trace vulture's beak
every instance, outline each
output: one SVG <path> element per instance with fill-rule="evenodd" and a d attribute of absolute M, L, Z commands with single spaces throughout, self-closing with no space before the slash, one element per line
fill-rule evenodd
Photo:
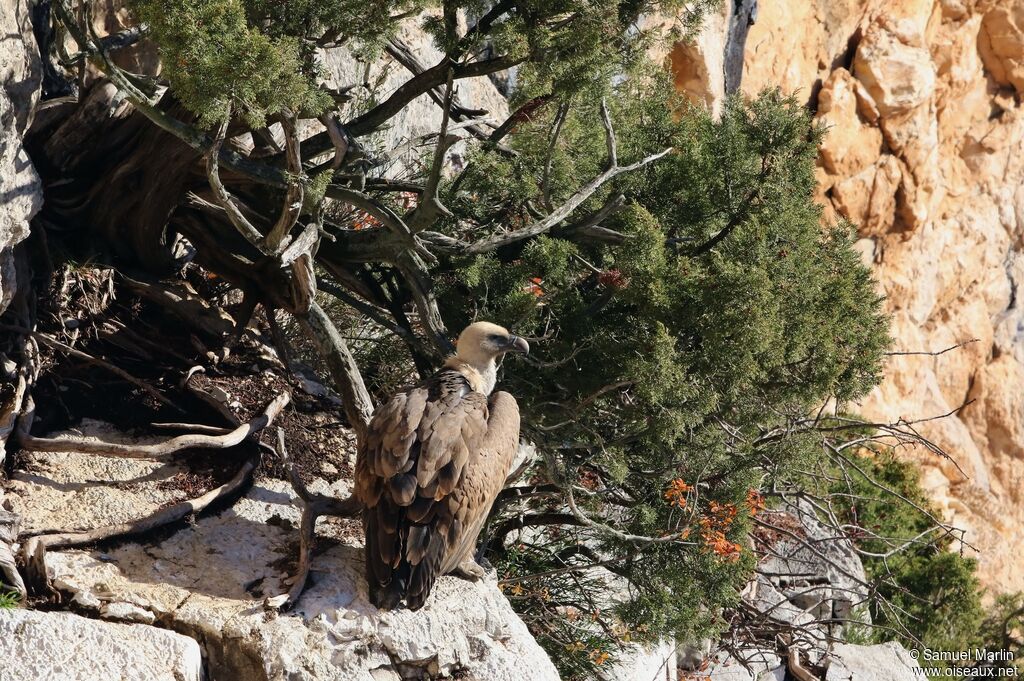
<path fill-rule="evenodd" d="M 530 349 L 528 342 L 524 339 L 515 335 L 509 335 L 508 342 L 508 351 L 524 354 L 529 354 Z"/>

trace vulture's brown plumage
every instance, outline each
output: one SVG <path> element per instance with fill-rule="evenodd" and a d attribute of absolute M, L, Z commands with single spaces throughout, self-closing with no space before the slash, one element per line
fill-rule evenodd
<path fill-rule="evenodd" d="M 458 339 L 457 352 L 438 373 L 420 385 L 395 395 L 375 412 L 358 452 L 355 478 L 356 493 L 365 506 L 366 571 L 371 601 L 380 608 L 395 608 L 403 599 L 411 610 L 423 606 L 438 576 L 454 572 L 478 579 L 484 572 L 474 561 L 475 543 L 495 498 L 502 487 L 517 450 L 520 424 L 516 400 L 506 392 L 491 393 L 496 379 L 497 361 L 507 352 L 529 352 L 528 344 L 499 326 L 481 321 L 466 328 Z"/>

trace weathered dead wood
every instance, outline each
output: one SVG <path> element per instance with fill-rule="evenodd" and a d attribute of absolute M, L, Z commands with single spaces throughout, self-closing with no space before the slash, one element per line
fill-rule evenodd
<path fill-rule="evenodd" d="M 442 119 L 436 143 L 433 162 L 427 177 L 424 189 L 419 196 L 418 204 L 406 221 L 414 232 L 422 231 L 432 224 L 441 216 L 451 217 L 451 212 L 441 203 L 438 194 L 447 151 L 460 139 L 448 131 L 451 108 L 454 94 L 453 87 L 453 74 L 449 70 L 442 112 Z"/>
<path fill-rule="evenodd" d="M 281 411 L 290 399 L 289 393 L 282 393 L 269 403 L 261 415 L 225 434 L 213 435 L 202 433 L 192 433 L 178 436 L 153 444 L 129 444 L 97 441 L 77 438 L 55 439 L 32 436 L 29 431 L 34 412 L 34 405 L 30 399 L 19 424 L 19 444 L 27 451 L 60 452 L 72 451 L 103 456 L 130 458 L 161 458 L 186 449 L 223 449 L 236 446 L 255 433 L 267 427 Z"/>
<path fill-rule="evenodd" d="M 231 433 L 233 429 L 229 428 L 204 424 L 180 423 L 168 422 L 166 423 L 152 423 L 151 426 L 156 429 L 165 430 L 177 430 L 195 433 L 201 433 L 213 435 L 225 435 Z"/>
<path fill-rule="evenodd" d="M 469 254 L 487 253 L 507 245 L 546 233 L 566 219 L 583 203 L 609 182 L 620 175 L 642 168 L 664 157 L 672 151 L 671 147 L 645 157 L 633 163 L 626 165 L 619 165 L 617 142 L 609 113 L 606 105 L 602 102 L 601 113 L 605 132 L 608 160 L 605 170 L 593 178 L 565 200 L 563 204 L 546 216 L 525 227 L 502 234 L 493 235 L 473 243 L 466 249 Z"/>
<path fill-rule="evenodd" d="M 361 440 L 364 436 L 374 409 L 374 405 L 363 380 L 356 361 L 346 343 L 329 317 L 318 304 L 312 303 L 307 313 L 297 317 L 307 337 L 313 342 L 321 356 L 325 359 L 334 384 L 342 397 L 344 410 L 351 425 Z"/>
<path fill-rule="evenodd" d="M 17 421 L 29 392 L 31 386 L 35 381 L 39 370 L 38 357 L 38 349 L 34 340 L 30 337 L 20 336 L 22 360 L 19 364 L 15 378 L 13 392 L 8 400 L 0 406 L 0 467 L 4 464 L 6 457 L 6 443 L 15 430 Z"/>
<path fill-rule="evenodd" d="M 191 326 L 205 333 L 218 338 L 224 337 L 234 329 L 236 323 L 229 314 L 219 307 L 213 306 L 199 296 L 178 287 L 173 287 L 157 282 L 127 276 L 122 273 L 121 278 L 131 291 L 137 295 L 166 309 Z"/>
<path fill-rule="evenodd" d="M 24 600 L 27 595 L 27 589 L 17 568 L 12 546 L 17 540 L 21 517 L 0 506 L 0 582 L 14 590 L 19 596 L 20 600 Z"/>
<path fill-rule="evenodd" d="M 184 411 L 162 394 L 153 386 L 105 360 L 94 356 L 72 347 L 47 334 L 43 333 L 6 325 L 0 325 L 0 329 L 28 335 L 46 345 L 63 353 L 104 369 L 142 389 L 159 402 L 178 411 Z"/>
<path fill-rule="evenodd" d="M 97 328 L 97 337 L 138 358 L 150 363 L 154 362 L 155 358 L 151 352 L 123 334 L 121 329 L 107 322 L 101 322 Z"/>
<path fill-rule="evenodd" d="M 118 319 L 110 318 L 103 321 L 101 329 L 101 336 L 105 338 L 112 336 L 123 336 L 139 347 L 144 349 L 148 348 L 151 352 L 164 354 L 187 365 L 191 360 L 164 342 L 158 342 L 128 327 Z M 110 337 L 111 342 L 116 342 L 114 338 Z"/>
<path fill-rule="evenodd" d="M 787 664 L 787 669 L 792 676 L 798 681 L 818 681 L 818 677 L 805 667 L 801 660 L 801 656 L 802 650 L 792 643 L 792 637 L 787 634 L 781 637 L 781 642 L 783 645 L 784 654 Z"/>
<path fill-rule="evenodd" d="M 217 413 L 227 422 L 236 427 L 241 425 L 241 420 L 224 403 L 209 392 L 193 384 L 191 380 L 196 374 L 205 372 L 204 367 L 197 365 L 190 368 L 181 382 L 181 386 L 210 407 Z"/>
<path fill-rule="evenodd" d="M 49 589 L 45 560 L 46 550 L 84 546 L 107 540 L 138 536 L 202 512 L 218 500 L 231 496 L 247 484 L 259 462 L 259 455 L 255 454 L 247 460 L 230 480 L 198 497 L 179 502 L 137 520 L 105 526 L 90 531 L 32 536 L 26 540 L 23 547 L 23 558 L 30 581 L 36 591 L 44 592 Z M 288 394 L 284 393 L 271 403 L 283 406 L 288 402 Z"/>
<path fill-rule="evenodd" d="M 6 456 L 6 442 L 13 431 L 27 390 L 27 381 L 23 372 L 19 371 L 14 384 L 14 393 L 8 401 L 0 406 L 0 467 L 4 463 Z"/>
<path fill-rule="evenodd" d="M 291 580 L 288 593 L 265 599 L 265 606 L 271 609 L 288 610 L 295 605 L 305 588 L 311 565 L 316 522 L 319 517 L 325 515 L 349 518 L 354 517 L 362 511 L 362 504 L 352 495 L 345 499 L 338 499 L 311 492 L 302 479 L 288 454 L 285 442 L 283 429 L 277 428 L 277 454 L 288 469 L 290 483 L 301 501 L 303 507 L 300 523 L 300 547 L 297 568 Z"/>
<path fill-rule="evenodd" d="M 271 253 L 280 254 L 284 247 L 288 245 L 287 237 L 298 220 L 302 207 L 304 192 L 303 185 L 298 179 L 302 172 L 302 166 L 299 140 L 296 126 L 297 120 L 292 116 L 286 115 L 282 118 L 281 123 L 285 138 L 287 166 L 290 178 L 281 212 L 277 221 L 266 237 L 265 242 Z"/>

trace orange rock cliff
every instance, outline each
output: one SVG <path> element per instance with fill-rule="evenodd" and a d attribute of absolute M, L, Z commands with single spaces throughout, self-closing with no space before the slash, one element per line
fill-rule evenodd
<path fill-rule="evenodd" d="M 884 383 L 855 409 L 868 418 L 887 421 L 927 418 L 960 409 L 953 417 L 920 423 L 919 431 L 949 452 L 964 471 L 924 451 L 908 453 L 922 465 L 924 486 L 947 518 L 968 531 L 967 540 L 977 548 L 982 584 L 996 591 L 1024 590 L 1024 566 L 1018 556 L 1024 548 L 1024 310 L 1018 289 L 1024 279 L 1024 0 L 782 0 L 757 4 L 748 0 L 726 0 L 722 14 L 711 18 L 696 39 L 677 46 L 666 56 L 678 88 L 694 101 L 718 107 L 727 89 L 727 54 L 736 51 L 736 23 L 745 23 L 740 90 L 749 96 L 774 85 L 800 98 L 829 129 L 818 158 L 819 199 L 829 220 L 844 216 L 859 226 L 858 250 L 873 268 L 891 316 L 896 351 L 936 351 L 970 340 L 964 347 L 938 355 L 894 355 L 888 360 Z"/>

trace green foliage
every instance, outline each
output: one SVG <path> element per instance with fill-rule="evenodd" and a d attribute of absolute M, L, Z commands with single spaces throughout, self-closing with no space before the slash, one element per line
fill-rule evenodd
<path fill-rule="evenodd" d="M 11 592 L 0 591 L 0 609 L 13 609 L 19 606 L 20 600 L 17 593 Z"/>
<path fill-rule="evenodd" d="M 626 62 L 641 59 L 651 37 L 631 28 L 641 14 L 655 7 L 651 2 L 602 3 L 589 0 L 534 0 L 518 3 L 511 16 L 471 35 L 460 35 L 454 17 L 462 14 L 475 20 L 487 15 L 493 4 L 478 0 L 438 3 L 427 0 L 386 0 L 378 3 L 359 0 L 131 0 L 130 7 L 140 22 L 146 22 L 162 57 L 163 71 L 176 97 L 208 127 L 235 113 L 251 128 L 264 127 L 269 119 L 288 111 L 316 115 L 332 105 L 331 96 L 317 85 L 323 72 L 317 60 L 317 46 L 345 45 L 356 58 L 373 58 L 397 29 L 399 22 L 429 8 L 422 25 L 434 35 L 437 45 L 455 58 L 488 49 L 512 63 L 522 62 L 523 91 L 576 91 L 608 82 Z M 659 12 L 679 15 L 679 25 L 690 30 L 721 0 L 669 1 L 657 4 Z"/>
<path fill-rule="evenodd" d="M 991 665 L 998 670 L 1005 670 L 1002 676 L 1007 678 L 1024 674 L 1024 593 L 1019 592 L 1015 594 L 1004 594 L 997 597 L 993 606 L 988 609 L 989 613 L 982 624 L 981 637 L 988 651 L 1010 651 L 1014 659 L 1007 661 L 996 661 Z"/>
<path fill-rule="evenodd" d="M 601 224 L 621 235 L 617 243 L 552 234 L 447 264 L 438 280 L 442 311 L 454 328 L 476 317 L 496 320 L 528 336 L 541 336 L 535 363 L 517 364 L 502 381 L 519 398 L 527 436 L 550 454 L 532 481 L 576 486 L 581 511 L 626 533 L 653 537 L 685 533 L 689 541 L 645 544 L 574 527 L 535 533 L 525 551 L 548 559 L 530 565 L 536 571 L 566 564 L 554 558 L 582 542 L 593 546 L 599 558 L 618 557 L 607 569 L 632 586 L 626 599 L 607 608 L 608 617 L 625 624 L 636 637 L 694 639 L 717 629 L 719 608 L 733 604 L 752 567 L 752 555 L 737 548 L 749 529 L 748 489 L 759 487 L 764 463 L 790 467 L 814 455 L 815 439 L 797 434 L 757 444 L 758 435 L 835 397 L 845 401 L 862 395 L 876 383 L 889 335 L 870 274 L 854 253 L 850 225 L 822 226 L 820 212 L 812 200 L 815 146 L 821 136 L 797 102 L 770 91 L 751 102 L 729 100 L 720 119 L 672 100 L 670 88 L 658 75 L 640 70 L 604 92 L 617 138 L 619 163 L 628 164 L 671 145 L 675 152 L 613 182 L 586 202 L 580 213 L 596 210 L 617 193 L 625 195 L 626 206 Z M 465 227 L 476 223 L 483 234 L 498 220 L 515 229 L 532 221 L 533 206 L 558 205 L 608 165 L 599 98 L 567 97 L 569 105 L 557 144 L 550 143 L 558 108 L 553 105 L 518 128 L 508 142 L 518 155 L 484 148 L 446 189 L 443 201 L 457 214 L 445 231 L 468 241 L 479 237 Z M 534 627 L 548 649 L 563 657 L 579 642 L 548 624 Z M 664 498 L 674 480 L 700 486 L 682 509 Z M 508 575 L 524 575 L 521 563 L 498 550 L 493 557 Z M 554 511 L 562 501 L 542 498 L 526 504 L 529 511 Z M 554 602 L 585 603 L 585 589 L 575 588 L 573 599 L 563 592 Z M 734 519 L 710 529 L 723 508 L 736 510 Z M 566 678 L 585 678 L 581 670 L 564 663 Z M 724 229 L 728 235 L 706 247 Z"/>
<path fill-rule="evenodd" d="M 164 71 L 180 101 L 199 116 L 201 125 L 210 126 L 227 118 L 232 110 L 244 116 L 251 127 L 263 127 L 268 116 L 284 109 L 323 109 L 329 102 L 316 92 L 311 72 L 301 58 L 299 41 L 293 37 L 272 37 L 249 25 L 245 7 L 240 0 L 137 0 L 130 5 L 140 20 L 149 23 L 154 40 L 159 44 Z"/>
<path fill-rule="evenodd" d="M 251 128 L 265 127 L 268 119 L 285 112 L 320 113 L 333 103 L 329 95 L 316 85 L 321 72 L 314 50 L 315 42 L 327 36 L 337 42 L 350 42 L 356 52 L 373 52 L 397 28 L 389 16 L 418 7 L 416 0 L 399 0 L 367 3 L 360 0 L 347 0 L 270 2 L 266 0 L 134 0 L 129 4 L 139 20 L 149 24 L 151 35 L 159 48 L 164 72 L 176 97 L 199 118 L 200 124 L 207 127 L 225 119 L 232 112 L 240 115 Z"/>
<path fill-rule="evenodd" d="M 914 465 L 901 461 L 888 451 L 859 455 L 857 468 L 837 477 L 831 492 L 851 497 L 842 520 L 865 529 L 856 542 L 862 550 L 878 556 L 864 555 L 863 562 L 869 579 L 878 581 L 881 599 L 871 606 L 874 642 L 897 639 L 909 648 L 927 647 L 936 650 L 965 650 L 984 644 L 980 632 L 984 613 L 981 603 L 981 590 L 975 573 L 976 562 L 950 550 L 952 538 L 923 534 L 935 528 L 931 503 L 920 486 L 919 472 Z M 894 544 L 914 539 L 919 538 L 912 546 L 888 556 Z M 887 490 L 895 492 L 913 504 L 901 503 Z"/>

